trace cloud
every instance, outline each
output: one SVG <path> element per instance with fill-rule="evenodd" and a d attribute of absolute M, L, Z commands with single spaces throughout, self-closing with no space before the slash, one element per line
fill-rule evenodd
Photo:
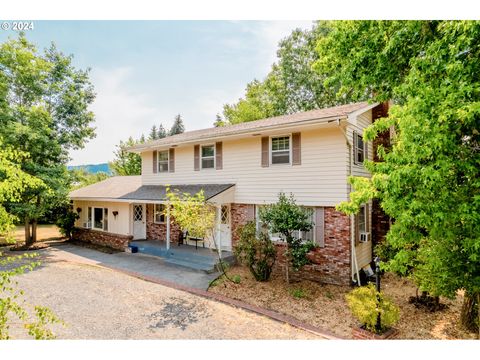
<path fill-rule="evenodd" d="M 118 67 L 110 69 L 95 68 L 91 73 L 91 77 L 97 96 L 91 108 L 95 115 L 96 138 L 88 142 L 84 149 L 71 152 L 72 165 L 91 163 L 103 163 L 113 159 L 113 151 L 120 140 L 124 140 L 131 136 L 137 138 L 144 131 L 150 128 L 153 123 L 152 119 L 160 117 L 160 111 L 157 107 L 150 105 L 154 102 L 140 89 L 136 89 L 133 74 L 133 69 L 128 67 Z"/>

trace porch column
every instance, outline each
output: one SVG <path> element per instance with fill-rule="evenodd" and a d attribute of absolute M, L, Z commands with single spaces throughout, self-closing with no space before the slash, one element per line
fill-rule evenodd
<path fill-rule="evenodd" d="M 170 226 L 171 228 L 170 219 L 170 204 L 168 203 L 165 205 L 167 206 L 166 223 L 166 249 L 169 250 L 170 248 L 170 233 L 171 231 Z"/>
<path fill-rule="evenodd" d="M 221 205 L 216 204 L 216 227 L 217 249 L 219 256 L 220 260 L 222 256 L 221 253 Z"/>

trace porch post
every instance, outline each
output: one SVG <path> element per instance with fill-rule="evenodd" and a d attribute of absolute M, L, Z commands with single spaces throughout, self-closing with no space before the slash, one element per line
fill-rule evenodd
<path fill-rule="evenodd" d="M 216 230 L 217 246 L 218 248 L 217 249 L 219 256 L 220 260 L 222 256 L 221 253 L 221 205 L 216 204 Z"/>
<path fill-rule="evenodd" d="M 166 249 L 169 250 L 170 248 L 170 233 L 171 231 L 170 226 L 171 228 L 170 219 L 170 205 L 171 204 L 167 203 L 167 207 L 166 222 Z"/>

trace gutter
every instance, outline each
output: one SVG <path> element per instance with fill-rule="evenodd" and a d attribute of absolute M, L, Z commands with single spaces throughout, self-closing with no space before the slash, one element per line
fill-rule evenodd
<path fill-rule="evenodd" d="M 354 223 L 355 219 L 354 215 L 350 215 L 350 232 L 351 250 L 352 250 L 351 257 L 352 265 L 351 272 L 351 276 L 352 282 L 354 281 L 354 277 L 355 273 L 357 277 L 357 282 L 360 287 L 361 285 L 356 252 L 355 243 L 355 233 L 354 235 L 355 228 Z M 340 121 L 337 121 L 337 126 L 341 131 L 345 138 L 348 150 L 349 156 L 348 158 L 349 162 L 348 172 L 347 177 L 351 176 L 352 172 L 352 146 L 346 133 L 344 128 L 340 126 Z M 350 190 L 349 194 L 352 191 Z"/>

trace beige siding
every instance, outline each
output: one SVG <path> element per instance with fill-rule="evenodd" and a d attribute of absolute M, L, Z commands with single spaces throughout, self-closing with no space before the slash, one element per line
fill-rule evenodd
<path fill-rule="evenodd" d="M 347 188 L 346 184 L 348 157 L 347 148 L 344 136 L 338 127 L 308 130 L 301 133 L 301 165 L 271 165 L 267 167 L 261 167 L 261 136 L 227 141 L 223 141 L 223 170 L 210 169 L 206 170 L 194 171 L 194 160 L 193 145 L 176 148 L 175 173 L 152 173 L 152 152 L 146 152 L 142 154 L 142 183 L 146 185 L 159 184 L 172 184 L 231 183 L 236 184 L 235 193 L 235 203 L 262 204 L 276 201 L 279 192 L 293 193 L 299 204 L 313 206 L 333 206 L 342 201 L 347 199 Z"/>
<path fill-rule="evenodd" d="M 347 127 L 347 135 L 352 146 L 352 148 L 354 143 L 353 138 L 353 132 L 355 131 L 361 135 L 363 134 L 363 130 L 371 124 L 372 120 L 372 111 L 370 110 L 358 116 L 357 115 L 356 124 L 357 125 L 351 124 Z M 353 147 L 352 150 L 352 176 L 359 176 L 370 177 L 370 173 L 365 169 L 363 165 L 355 165 L 353 159 Z M 368 160 L 373 160 L 373 147 L 372 142 L 367 142 L 368 150 Z"/>
<path fill-rule="evenodd" d="M 79 201 L 75 200 L 73 206 L 75 210 L 80 207 L 82 210 L 80 214 L 80 219 L 76 221 L 76 227 L 83 227 L 88 217 L 88 207 L 108 208 L 108 232 L 125 235 L 131 234 L 130 225 L 130 204 L 126 203 L 116 202 L 88 201 Z M 115 218 L 112 211 L 118 211 L 117 217 Z"/>

